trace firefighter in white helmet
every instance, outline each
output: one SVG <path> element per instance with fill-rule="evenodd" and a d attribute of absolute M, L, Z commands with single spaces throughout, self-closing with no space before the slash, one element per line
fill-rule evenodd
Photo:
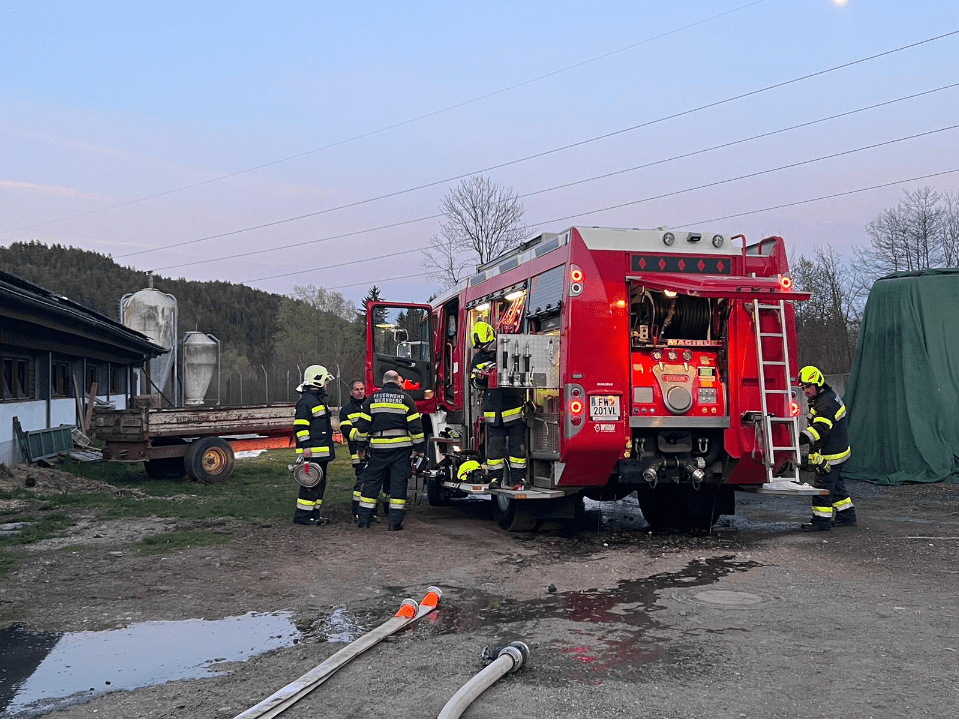
<path fill-rule="evenodd" d="M 297 456 L 312 465 L 317 465 L 322 479 L 313 487 L 300 486 L 293 523 L 317 527 L 326 521 L 320 516 L 326 484 L 326 472 L 328 463 L 334 459 L 334 445 L 330 410 L 327 404 L 326 386 L 333 377 L 323 365 L 311 365 L 305 369 L 303 381 L 296 389 L 300 396 L 295 407 L 294 430 Z"/>
<path fill-rule="evenodd" d="M 523 419 L 524 396 L 517 390 L 510 388 L 488 388 L 488 380 L 490 373 L 495 371 L 495 334 L 491 324 L 482 321 L 474 324 L 471 332 L 472 344 L 477 351 L 471 363 L 471 382 L 475 388 L 483 389 L 483 406 L 486 434 L 486 462 L 489 473 L 491 488 L 499 487 L 505 482 L 511 487 L 526 484 L 527 453 L 526 448 L 526 425 Z M 508 454 L 509 478 L 504 481 L 503 477 Z"/>
<path fill-rule="evenodd" d="M 800 444 L 809 444 L 808 464 L 816 471 L 818 485 L 829 490 L 829 496 L 813 496 L 811 521 L 800 526 L 803 530 L 820 531 L 829 530 L 834 526 L 853 526 L 857 524 L 856 511 L 845 487 L 842 475 L 843 464 L 851 455 L 848 434 L 848 422 L 845 406 L 841 398 L 826 382 L 822 373 L 816 366 L 805 366 L 800 370 L 799 381 L 809 405 L 809 423 L 800 436 Z"/>

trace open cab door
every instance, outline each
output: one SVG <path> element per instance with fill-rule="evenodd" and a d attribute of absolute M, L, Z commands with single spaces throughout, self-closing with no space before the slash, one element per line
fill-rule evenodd
<path fill-rule="evenodd" d="M 369 386 L 378 388 L 382 386 L 383 375 L 390 370 L 396 370 L 403 379 L 402 388 L 411 394 L 421 412 L 430 412 L 434 403 L 435 379 L 435 369 L 432 355 L 433 321 L 431 305 L 421 304 L 370 302 L 367 311 L 366 356 L 367 382 Z"/>

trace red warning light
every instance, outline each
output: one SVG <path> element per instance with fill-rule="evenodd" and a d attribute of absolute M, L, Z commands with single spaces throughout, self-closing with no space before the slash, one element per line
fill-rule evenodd
<path fill-rule="evenodd" d="M 579 267 L 573 266 L 570 271 L 570 279 L 572 282 L 579 283 L 583 281 L 584 277 L 584 273 Z"/>
<path fill-rule="evenodd" d="M 782 290 L 786 291 L 791 289 L 793 282 L 790 276 L 781 276 L 780 279 L 780 285 Z"/>
<path fill-rule="evenodd" d="M 789 406 L 789 410 L 790 416 L 795 417 L 799 416 L 801 413 L 801 408 L 799 404 L 795 401 L 790 401 Z"/>

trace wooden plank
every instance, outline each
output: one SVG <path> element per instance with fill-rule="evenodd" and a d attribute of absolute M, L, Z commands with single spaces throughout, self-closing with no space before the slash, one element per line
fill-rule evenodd
<path fill-rule="evenodd" d="M 87 398 L 86 412 L 83 418 L 83 423 L 82 427 L 84 434 L 87 434 L 89 431 L 93 409 L 95 404 L 96 393 L 98 388 L 98 383 L 94 381 L 91 385 L 90 391 Z"/>
<path fill-rule="evenodd" d="M 29 444 L 26 436 L 20 424 L 17 416 L 13 416 L 13 425 L 18 441 L 22 456 L 28 463 L 32 462 L 30 455 Z"/>

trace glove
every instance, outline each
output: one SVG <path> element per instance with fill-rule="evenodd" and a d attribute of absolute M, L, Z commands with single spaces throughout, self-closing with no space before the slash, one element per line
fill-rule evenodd
<path fill-rule="evenodd" d="M 813 468 L 817 474 L 826 474 L 830 472 L 831 466 L 820 453 L 811 453 L 809 456 L 809 463 Z"/>

